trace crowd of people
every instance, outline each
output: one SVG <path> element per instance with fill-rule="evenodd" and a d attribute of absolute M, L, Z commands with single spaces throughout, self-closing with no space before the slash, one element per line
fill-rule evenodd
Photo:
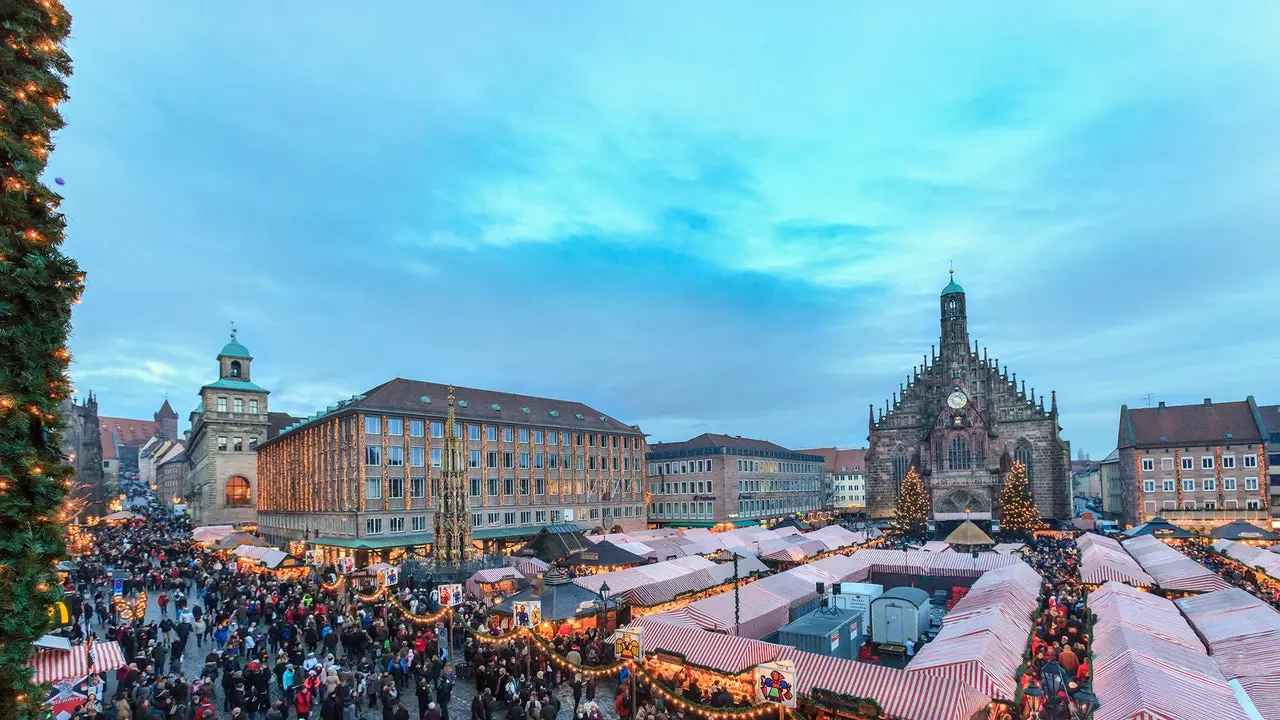
<path fill-rule="evenodd" d="M 1184 553 L 1217 573 L 1233 585 L 1250 593 L 1280 610 L 1280 584 L 1262 573 L 1216 551 L 1209 545 L 1198 543 L 1187 543 L 1178 549 Z"/>
<path fill-rule="evenodd" d="M 1074 538 L 1045 536 L 1032 539 L 1024 551 L 1024 558 L 1043 578 L 1042 605 L 1030 639 L 1030 658 L 1019 681 L 1023 696 L 1019 711 L 1022 719 L 1066 720 L 1072 716 L 1070 699 L 1079 689 L 1088 687 L 1091 675 L 1090 655 L 1089 612 L 1086 605 L 1087 594 L 1079 581 L 1078 552 Z"/>

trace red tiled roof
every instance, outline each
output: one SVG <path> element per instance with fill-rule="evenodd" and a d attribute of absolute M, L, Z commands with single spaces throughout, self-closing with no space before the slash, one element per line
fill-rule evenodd
<path fill-rule="evenodd" d="M 146 441 L 162 430 L 160 424 L 152 420 L 143 420 L 100 416 L 100 429 L 105 432 L 115 432 L 115 442 L 124 445 L 144 445 Z"/>
<path fill-rule="evenodd" d="M 1120 446 L 1181 446 L 1201 444 L 1216 444 L 1229 441 L 1236 443 L 1259 443 L 1262 439 L 1252 407 L 1248 401 L 1229 402 L 1133 409 L 1123 408 Z M 1127 412 L 1129 429 L 1123 426 Z"/>
<path fill-rule="evenodd" d="M 816 448 L 804 449 L 797 451 L 802 453 L 814 455 L 821 455 L 824 459 L 824 470 L 827 474 L 836 472 L 838 450 L 834 447 L 828 447 L 826 448 Z"/>
<path fill-rule="evenodd" d="M 650 453 L 660 453 L 707 448 L 717 448 L 724 447 L 756 452 L 806 454 L 801 451 L 794 451 L 768 441 L 713 433 L 704 433 L 687 441 L 652 443 L 648 446 Z"/>
<path fill-rule="evenodd" d="M 868 449 L 862 448 L 854 448 L 850 449 L 839 450 L 837 455 L 835 473 L 838 474 L 855 474 L 865 472 L 865 456 Z"/>

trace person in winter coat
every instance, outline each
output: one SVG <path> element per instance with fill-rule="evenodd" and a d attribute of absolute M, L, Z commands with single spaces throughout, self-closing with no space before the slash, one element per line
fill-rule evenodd
<path fill-rule="evenodd" d="M 471 720 L 491 720 L 491 717 L 488 702 L 490 698 L 490 690 L 486 688 L 473 699 L 471 706 Z"/>
<path fill-rule="evenodd" d="M 312 700 L 309 692 L 302 691 L 294 693 L 294 702 L 299 720 L 308 719 L 312 706 Z"/>

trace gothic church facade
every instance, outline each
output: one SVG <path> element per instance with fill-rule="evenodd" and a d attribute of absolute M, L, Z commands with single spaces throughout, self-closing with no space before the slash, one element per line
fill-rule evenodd
<path fill-rule="evenodd" d="M 868 511 L 873 518 L 893 516 L 898 490 L 910 467 L 916 467 L 929 494 L 935 520 L 998 519 L 1000 489 L 1015 459 L 1026 465 L 1034 499 L 1044 517 L 1070 519 L 1072 505 L 1069 475 L 1070 444 L 1061 439 L 1056 393 L 1052 393 L 1048 410 L 1042 393 L 1039 398 L 994 358 L 988 358 L 987 351 L 969 343 L 965 291 L 952 279 L 940 296 L 941 339 L 878 414 L 873 405 L 869 420 L 869 449 L 865 458 Z"/>

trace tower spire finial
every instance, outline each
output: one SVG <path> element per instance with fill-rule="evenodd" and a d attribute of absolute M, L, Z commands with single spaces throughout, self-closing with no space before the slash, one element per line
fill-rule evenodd
<path fill-rule="evenodd" d="M 950 279 L 953 283 L 954 279 L 954 262 L 952 259 L 949 263 L 949 271 Z"/>
<path fill-rule="evenodd" d="M 236 340 L 237 331 L 234 320 L 229 324 L 231 325 L 230 334 L 232 340 Z"/>

